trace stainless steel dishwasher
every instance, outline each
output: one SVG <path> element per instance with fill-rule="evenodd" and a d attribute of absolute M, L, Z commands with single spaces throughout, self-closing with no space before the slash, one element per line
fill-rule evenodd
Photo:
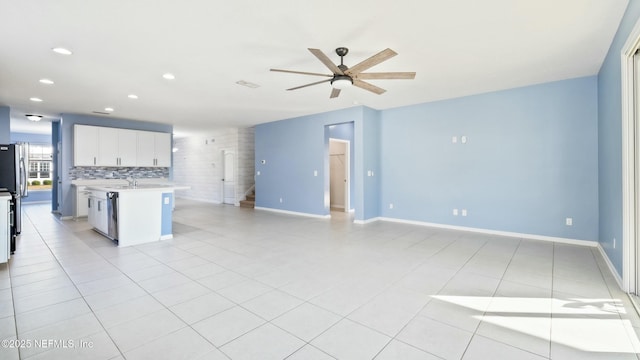
<path fill-rule="evenodd" d="M 108 218 L 107 231 L 107 235 L 112 239 L 118 241 L 118 202 L 119 192 L 107 192 L 107 214 Z"/>

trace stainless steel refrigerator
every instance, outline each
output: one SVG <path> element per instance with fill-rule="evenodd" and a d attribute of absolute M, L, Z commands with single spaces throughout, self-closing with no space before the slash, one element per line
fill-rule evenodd
<path fill-rule="evenodd" d="M 13 212 L 11 250 L 13 254 L 16 245 L 15 240 L 16 236 L 20 234 L 22 229 L 21 206 L 22 198 L 28 197 L 27 180 L 28 144 L 22 143 L 0 145 L 0 188 L 6 188 L 12 195 Z"/>

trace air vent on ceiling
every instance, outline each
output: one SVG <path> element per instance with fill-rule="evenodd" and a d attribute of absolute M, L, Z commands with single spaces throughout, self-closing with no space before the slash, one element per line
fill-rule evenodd
<path fill-rule="evenodd" d="M 246 81 L 242 80 L 240 80 L 236 82 L 236 84 L 247 87 L 255 89 L 256 88 L 260 87 L 260 85 Z"/>

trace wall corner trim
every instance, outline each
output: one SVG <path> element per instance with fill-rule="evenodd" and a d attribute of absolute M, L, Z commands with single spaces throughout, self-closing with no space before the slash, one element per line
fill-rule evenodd
<path fill-rule="evenodd" d="M 614 266 L 607 255 L 604 249 L 600 243 L 598 243 L 597 248 L 605 262 L 612 276 L 613 276 L 617 283 L 620 288 L 620 289 L 624 289 L 622 277 L 619 275 Z"/>
<path fill-rule="evenodd" d="M 258 210 L 266 211 L 290 215 L 308 217 L 322 219 L 329 219 L 332 217 L 328 214 L 329 215 L 320 215 L 307 213 L 290 211 L 271 208 L 261 207 L 256 207 L 253 209 Z"/>
<path fill-rule="evenodd" d="M 540 235 L 520 233 L 487 229 L 467 227 L 434 223 L 393 218 L 384 217 L 380 217 L 379 220 L 400 223 L 438 228 L 452 230 L 464 231 L 492 235 L 544 241 L 556 242 L 566 244 L 593 247 L 597 247 L 599 243 L 595 241 L 585 240 L 564 238 Z"/>

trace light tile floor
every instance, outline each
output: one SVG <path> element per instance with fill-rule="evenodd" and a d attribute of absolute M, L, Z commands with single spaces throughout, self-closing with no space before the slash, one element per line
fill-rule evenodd
<path fill-rule="evenodd" d="M 625 294 L 620 291 L 599 252 L 591 248 L 381 222 L 355 226 L 347 215 L 337 212 L 330 221 L 179 200 L 174 216 L 174 240 L 121 249 L 91 230 L 86 221 L 61 221 L 49 213 L 49 205 L 24 205 L 24 227 L 16 253 L 8 264 L 0 265 L 0 339 L 21 341 L 19 349 L 4 341 L 0 351 L 0 359 L 378 359 L 638 359 L 640 322 Z"/>

